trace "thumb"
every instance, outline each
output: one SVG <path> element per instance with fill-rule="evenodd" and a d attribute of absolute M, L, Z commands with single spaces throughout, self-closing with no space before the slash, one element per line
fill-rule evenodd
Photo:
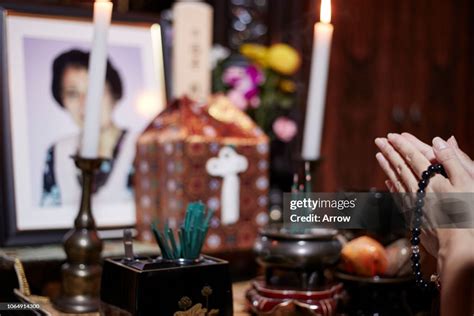
<path fill-rule="evenodd" d="M 455 151 L 460 161 L 463 166 L 469 173 L 472 179 L 473 177 L 474 179 L 474 161 L 472 161 L 468 155 L 460 149 L 454 136 L 451 136 L 447 141 L 447 142 Z"/>
<path fill-rule="evenodd" d="M 437 161 L 443 165 L 451 183 L 455 185 L 464 184 L 466 180 L 468 175 L 466 171 L 462 165 L 454 149 L 445 141 L 439 137 L 435 137 L 433 140 L 433 147 L 435 156 Z"/>

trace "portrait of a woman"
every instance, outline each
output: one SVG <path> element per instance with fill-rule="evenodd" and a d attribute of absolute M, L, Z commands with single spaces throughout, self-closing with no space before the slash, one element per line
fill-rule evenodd
<path fill-rule="evenodd" d="M 132 139 L 127 131 L 117 126 L 113 119 L 113 113 L 124 92 L 121 78 L 119 73 L 110 60 L 107 60 L 106 81 L 102 102 L 101 125 L 99 147 L 99 156 L 106 159 L 102 164 L 94 184 L 94 199 L 98 201 L 118 197 L 130 197 L 132 166 L 134 157 Z M 46 206 L 60 205 L 77 201 L 80 193 L 80 179 L 74 164 L 70 157 L 77 154 L 80 147 L 81 134 L 66 136 L 54 143 L 47 151 L 43 173 L 43 183 L 41 205 Z M 52 67 L 52 81 L 51 86 L 52 94 L 58 106 L 68 113 L 79 129 L 83 128 L 88 79 L 88 70 L 89 52 L 73 49 L 62 53 L 55 58 Z"/>

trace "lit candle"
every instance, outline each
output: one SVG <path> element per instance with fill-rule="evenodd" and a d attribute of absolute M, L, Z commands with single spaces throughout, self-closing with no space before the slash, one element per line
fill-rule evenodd
<path fill-rule="evenodd" d="M 333 30 L 333 26 L 330 24 L 331 18 L 331 7 L 330 0 L 322 0 L 320 14 L 320 22 L 315 24 L 314 31 L 313 45 L 310 78 L 308 91 L 307 106 L 303 139 L 302 154 L 302 159 L 310 161 L 319 159 L 320 154 L 324 117 L 324 111 L 326 95 L 327 78 L 329 65 L 330 51 Z"/>
<path fill-rule="evenodd" d="M 83 127 L 83 135 L 80 153 L 83 158 L 97 158 L 98 154 L 100 134 L 101 111 L 103 94 L 104 90 L 106 74 L 107 54 L 107 37 L 110 24 L 113 4 L 107 0 L 96 0 L 94 4 L 94 34 L 91 52 L 89 57 L 88 78 L 88 89 L 86 98 L 85 117 Z"/>

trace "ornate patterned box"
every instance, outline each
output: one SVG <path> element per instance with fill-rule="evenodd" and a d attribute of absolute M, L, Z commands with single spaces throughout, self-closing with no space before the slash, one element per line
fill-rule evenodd
<path fill-rule="evenodd" d="M 121 258 L 104 260 L 101 285 L 101 315 L 137 316 L 144 315 L 195 316 L 231 316 L 233 313 L 231 281 L 229 271 L 228 262 L 208 256 L 202 256 L 199 260 L 191 261 L 182 260 L 168 261 L 158 258 L 138 258 L 128 261 Z"/>
<path fill-rule="evenodd" d="M 251 248 L 257 235 L 258 228 L 268 222 L 268 215 L 268 138 L 256 124 L 244 113 L 231 104 L 224 96 L 218 95 L 210 98 L 208 104 L 200 104 L 184 98 L 175 101 L 159 115 L 155 119 L 139 138 L 137 148 L 135 182 L 137 213 L 137 226 L 140 240 L 152 240 L 150 224 L 154 219 L 167 220 L 172 228 L 181 224 L 187 203 L 194 201 L 201 201 L 216 212 L 212 219 L 204 250 L 208 252 Z"/>

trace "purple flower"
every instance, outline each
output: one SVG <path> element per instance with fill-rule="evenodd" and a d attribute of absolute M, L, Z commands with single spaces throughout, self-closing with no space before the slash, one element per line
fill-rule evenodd
<path fill-rule="evenodd" d="M 222 78 L 223 82 L 231 88 L 228 92 L 227 95 L 231 101 L 241 110 L 246 110 L 249 105 L 254 108 L 256 108 L 260 105 L 259 90 L 259 85 L 263 83 L 264 79 L 264 76 L 260 69 L 254 65 L 251 65 L 244 68 L 244 67 L 233 66 L 226 69 L 223 74 Z"/>
<path fill-rule="evenodd" d="M 264 76 L 262 72 L 259 68 L 254 65 L 251 65 L 246 67 L 246 73 L 254 84 L 258 85 L 262 84 L 264 80 Z"/>

